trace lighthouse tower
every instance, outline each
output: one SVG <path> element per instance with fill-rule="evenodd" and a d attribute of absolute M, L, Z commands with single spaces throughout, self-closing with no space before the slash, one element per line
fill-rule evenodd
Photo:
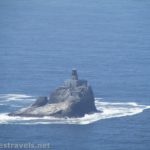
<path fill-rule="evenodd" d="M 72 69 L 72 77 L 71 75 L 72 80 L 78 80 L 78 76 L 77 71 L 76 69 Z"/>

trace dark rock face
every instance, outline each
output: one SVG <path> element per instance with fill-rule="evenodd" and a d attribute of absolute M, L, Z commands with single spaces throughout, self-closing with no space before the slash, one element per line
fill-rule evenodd
<path fill-rule="evenodd" d="M 48 98 L 46 97 L 38 97 L 36 101 L 34 101 L 36 102 L 32 104 L 32 107 L 40 107 L 46 105 L 48 102 Z"/>
<path fill-rule="evenodd" d="M 65 117 L 81 117 L 85 115 L 86 114 L 92 113 L 97 111 L 95 106 L 94 99 L 94 95 L 91 86 L 89 86 L 86 80 L 78 80 L 77 70 L 72 70 L 72 78 L 69 80 L 65 81 L 64 85 L 60 87 L 53 91 L 49 97 L 39 97 L 34 104 L 33 104 L 27 108 L 20 109 L 20 110 L 13 113 L 11 113 L 8 115 L 15 116 L 33 116 L 37 117 L 42 116 L 46 116 Z"/>

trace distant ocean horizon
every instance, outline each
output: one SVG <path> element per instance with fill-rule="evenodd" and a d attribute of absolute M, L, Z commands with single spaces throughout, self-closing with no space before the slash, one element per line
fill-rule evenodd
<path fill-rule="evenodd" d="M 70 0 L 44 0 L 31 0 L 29 1 L 25 0 L 17 1 L 1 0 L 0 3 L 0 101 L 0 144 L 13 143 L 23 144 L 24 143 L 44 144 L 49 143 L 53 147 L 44 149 L 65 150 L 129 150 L 146 150 L 150 149 L 150 82 L 150 1 L 128 0 L 124 1 L 98 0 L 89 1 L 89 0 L 76 1 Z M 96 107 L 104 112 L 87 115 L 81 118 L 66 118 L 60 119 L 51 117 L 39 118 L 32 118 L 8 117 L 8 113 L 30 105 L 35 101 L 36 97 L 41 96 L 48 96 L 57 87 L 70 77 L 72 68 L 78 69 L 79 78 L 88 80 L 94 91 Z"/>

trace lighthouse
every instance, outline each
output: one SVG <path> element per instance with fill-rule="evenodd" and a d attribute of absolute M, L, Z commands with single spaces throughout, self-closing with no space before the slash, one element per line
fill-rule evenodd
<path fill-rule="evenodd" d="M 77 71 L 76 69 L 72 69 L 72 77 L 71 75 L 72 79 L 73 80 L 78 80 L 78 76 Z"/>

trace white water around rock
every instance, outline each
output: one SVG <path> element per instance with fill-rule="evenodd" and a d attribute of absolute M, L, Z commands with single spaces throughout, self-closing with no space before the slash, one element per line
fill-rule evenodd
<path fill-rule="evenodd" d="M 6 112 L 5 113 L 1 112 L 0 115 L 0 124 L 45 124 L 77 124 L 82 125 L 89 124 L 94 122 L 99 121 L 103 119 L 115 118 L 119 117 L 132 116 L 141 113 L 146 109 L 149 109 L 150 107 L 150 106 L 144 105 L 139 104 L 134 102 L 109 102 L 104 102 L 104 99 L 103 101 L 99 98 L 95 98 L 95 102 L 96 106 L 97 109 L 103 111 L 101 112 L 90 114 L 88 114 L 83 117 L 79 118 L 65 118 L 45 117 L 40 118 L 34 117 L 16 117 L 8 116 Z M 0 97 L 0 106 L 3 107 L 3 105 L 9 106 L 16 107 L 16 111 L 18 106 L 18 101 L 21 102 L 19 101 L 23 102 L 20 104 L 19 102 L 19 107 L 21 104 L 23 108 L 24 104 L 31 102 L 32 103 L 35 98 L 35 97 L 30 96 L 22 94 L 1 94 Z M 13 105 L 12 103 L 13 101 Z"/>

